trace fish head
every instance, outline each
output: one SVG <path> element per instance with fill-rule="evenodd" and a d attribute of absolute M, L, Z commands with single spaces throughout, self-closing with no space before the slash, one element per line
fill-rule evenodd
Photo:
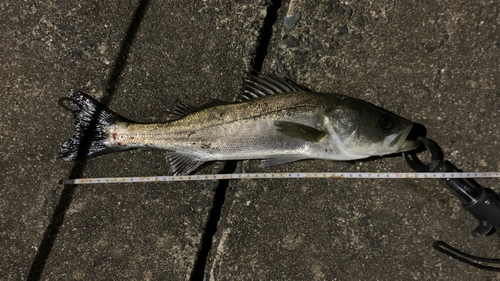
<path fill-rule="evenodd" d="M 325 115 L 329 132 L 336 141 L 340 150 L 347 159 L 359 159 L 374 156 L 379 156 L 408 151 L 416 149 L 420 146 L 419 141 L 407 139 L 414 125 L 412 121 L 400 117 L 384 109 L 367 102 L 353 98 L 346 97 L 339 103 L 328 110 Z"/>

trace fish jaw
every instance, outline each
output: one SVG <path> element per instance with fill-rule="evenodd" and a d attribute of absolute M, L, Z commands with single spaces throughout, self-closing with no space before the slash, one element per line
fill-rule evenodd
<path fill-rule="evenodd" d="M 332 125 L 333 124 L 330 118 L 323 116 L 324 124 L 329 133 L 328 138 L 322 143 L 320 147 L 316 148 L 311 158 L 327 159 L 332 160 L 356 160 L 363 159 L 374 156 L 381 156 L 413 150 L 418 148 L 420 145 L 418 141 L 410 140 L 406 139 L 412 130 L 414 124 L 409 122 L 409 123 L 404 129 L 389 135 L 379 142 L 367 143 L 362 143 L 358 142 L 356 136 L 358 132 L 354 131 L 345 138 L 341 138 Z"/>
<path fill-rule="evenodd" d="M 420 147 L 420 143 L 418 141 L 414 140 L 408 140 L 407 138 L 413 128 L 413 122 L 411 125 L 406 128 L 406 130 L 401 133 L 398 140 L 396 145 L 397 149 L 398 150 L 393 153 L 397 153 L 409 151 L 416 149 Z"/>
<path fill-rule="evenodd" d="M 383 147 L 379 149 L 379 154 L 374 154 L 370 156 L 377 155 L 381 156 L 409 151 L 416 149 L 420 146 L 420 142 L 413 140 L 408 140 L 407 138 L 411 131 L 413 127 L 413 123 L 411 123 L 401 132 L 390 135 L 385 138 L 383 143 Z M 376 151 L 376 149 L 373 150 Z"/>

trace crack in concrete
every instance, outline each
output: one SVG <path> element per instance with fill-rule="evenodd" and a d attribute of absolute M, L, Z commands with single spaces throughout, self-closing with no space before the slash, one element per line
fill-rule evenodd
<path fill-rule="evenodd" d="M 210 251 L 212 250 L 212 240 L 216 234 L 218 223 L 221 218 L 221 214 L 225 201 L 226 192 L 229 185 L 229 180 L 221 180 L 215 190 L 213 205 L 202 239 L 200 249 L 191 275 L 190 280 L 208 280 L 209 276 L 205 274 L 207 261 L 208 261 Z M 259 41 L 256 50 L 256 54 L 252 61 L 252 69 L 260 72 L 262 68 L 265 57 L 266 58 L 272 35 L 274 25 L 278 17 L 278 11 L 281 7 L 281 0 L 275 0 L 267 9 L 266 17 L 265 17 L 263 25 L 260 31 Z M 236 169 L 236 161 L 227 161 L 225 167 L 220 173 L 225 174 L 233 173 Z"/>
<path fill-rule="evenodd" d="M 61 193 L 50 222 L 45 231 L 41 242 L 31 266 L 26 280 L 40 280 L 47 261 L 49 257 L 60 229 L 63 224 L 67 210 L 71 204 L 76 187 L 76 185 L 65 185 Z M 106 86 L 105 96 L 101 99 L 101 103 L 106 106 L 110 103 L 117 90 L 120 76 L 127 62 L 129 53 L 136 36 L 138 30 L 147 10 L 149 0 L 141 0 L 137 7 L 121 44 L 120 51 L 116 58 Z M 87 162 L 84 160 L 76 162 L 71 171 L 69 178 L 81 178 Z M 80 145 L 78 155 L 85 155 L 89 149 L 91 140 L 85 138 Z M 93 134 L 92 132 L 96 127 L 97 121 L 93 121 L 88 130 L 88 134 Z M 99 112 L 94 115 L 97 117 Z"/>
<path fill-rule="evenodd" d="M 30 269 L 26 280 L 40 280 L 47 261 L 49 257 L 60 229 L 64 221 L 66 213 L 71 203 L 77 185 L 65 185 L 53 214 L 51 220 L 44 233 L 44 235 Z M 127 62 L 128 56 L 138 30 L 146 12 L 150 0 L 142 0 L 136 9 L 130 25 L 122 42 L 120 51 L 115 60 L 114 66 L 107 83 L 106 94 L 101 101 L 104 105 L 109 104 L 116 92 L 121 74 Z M 217 231 L 217 224 L 221 217 L 221 213 L 225 198 L 226 192 L 229 185 L 229 180 L 221 180 L 215 191 L 213 207 L 204 233 L 202 239 L 202 245 L 200 250 L 191 275 L 191 280 L 201 280 L 205 278 L 204 273 L 206 264 L 212 245 L 212 240 Z M 281 6 L 281 1 L 275 0 L 267 9 L 267 13 L 262 27 L 260 33 L 259 41 L 256 50 L 256 54 L 252 62 L 252 69 L 261 71 L 264 60 L 267 55 L 267 50 L 272 34 L 273 27 L 277 19 L 278 11 Z M 71 171 L 69 178 L 80 178 L 86 165 L 86 160 L 75 163 Z M 236 161 L 228 161 L 221 173 L 233 173 L 236 168 Z M 80 154 L 84 153 L 87 148 L 84 144 Z"/>

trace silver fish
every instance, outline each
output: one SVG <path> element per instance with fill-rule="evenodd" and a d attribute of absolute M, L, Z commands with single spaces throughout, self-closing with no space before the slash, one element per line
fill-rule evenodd
<path fill-rule="evenodd" d="M 170 116 L 170 121 L 165 123 L 140 124 L 126 119 L 110 110 L 86 94 L 74 90 L 70 92 L 69 100 L 74 109 L 76 134 L 62 145 L 60 157 L 66 161 L 92 157 L 108 153 L 138 148 L 149 147 L 168 150 L 167 159 L 173 173 L 178 175 L 190 173 L 205 162 L 219 160 L 265 159 L 259 166 L 263 167 L 306 159 L 353 160 L 402 152 L 419 148 L 419 142 L 412 140 L 407 140 L 414 123 L 362 100 L 338 94 L 316 93 L 290 81 L 273 76 L 257 73 L 244 80 L 244 93 L 240 94 L 236 102 L 230 103 L 217 100 L 211 100 L 197 107 L 179 104 Z"/>

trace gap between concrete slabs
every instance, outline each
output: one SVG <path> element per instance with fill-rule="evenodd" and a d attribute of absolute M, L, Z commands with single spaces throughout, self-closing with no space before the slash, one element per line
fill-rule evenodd
<path fill-rule="evenodd" d="M 44 234 L 40 245 L 27 277 L 28 280 L 40 280 L 47 260 L 51 252 L 65 218 L 66 213 L 71 203 L 77 185 L 65 185 L 61 193 L 58 204 L 55 209 L 50 222 Z M 103 105 L 108 106 L 117 90 L 118 80 L 127 62 L 130 49 L 135 39 L 136 35 L 149 3 L 149 0 L 142 0 L 135 11 L 125 37 L 122 41 L 120 51 L 115 60 L 113 70 L 112 70 L 106 86 L 105 94 L 101 101 Z M 81 177 L 86 166 L 86 161 L 82 160 L 75 163 L 70 173 L 69 178 L 77 178 Z M 82 142 L 79 154 L 82 155 L 86 154 L 89 149 L 90 143 L 87 138 L 87 142 Z M 95 123 L 92 129 L 91 125 L 92 130 L 95 130 Z M 87 133 L 92 133 L 92 131 L 88 131 Z"/>
<path fill-rule="evenodd" d="M 229 186 L 229 180 L 220 180 L 215 192 L 213 205 L 203 237 L 200 250 L 191 276 L 191 280 L 206 280 L 209 276 L 206 269 L 206 265 L 209 259 L 209 255 L 212 250 L 212 242 L 217 231 L 218 224 L 221 219 L 222 212 L 225 202 L 227 189 Z M 277 19 L 278 11 L 281 6 L 281 1 L 278 0 L 270 2 L 263 25 L 259 33 L 260 35 L 254 59 L 252 60 L 251 69 L 258 71 L 261 71 L 263 64 L 268 52 L 269 43 L 272 37 L 273 27 Z M 219 173 L 224 174 L 234 173 L 237 167 L 237 161 L 226 161 L 225 168 Z"/>
<path fill-rule="evenodd" d="M 106 92 L 92 93 L 121 114 L 134 120 L 159 121 L 150 114 L 166 112 L 157 105 L 162 103 L 174 107 L 177 91 L 182 93 L 178 98 L 185 101 L 190 95 L 192 100 L 187 102 L 195 104 L 209 97 L 232 100 L 244 73 L 251 69 L 250 62 L 255 52 L 256 37 L 260 28 L 262 14 L 258 5 L 235 2 L 221 4 L 216 1 L 205 1 L 202 5 L 197 1 L 170 10 L 152 9 L 155 4 L 142 1 L 138 5 L 107 83 Z M 180 279 L 189 278 L 194 265 L 194 259 L 163 260 L 164 254 L 158 254 L 157 260 L 145 255 L 152 250 L 136 248 L 141 245 L 151 248 L 151 243 L 164 248 L 170 243 L 179 243 L 174 247 L 179 251 L 188 251 L 195 253 L 205 224 L 206 214 L 211 205 L 206 194 L 211 192 L 208 184 L 201 187 L 194 184 L 180 184 L 175 186 L 185 189 L 201 188 L 199 196 L 194 195 L 184 203 L 184 213 L 195 214 L 199 219 L 185 220 L 192 230 L 198 229 L 198 234 L 188 238 L 195 241 L 178 241 L 170 236 L 161 236 L 163 226 L 151 227 L 156 233 L 146 233 L 141 230 L 131 230 L 125 224 L 148 229 L 149 224 L 133 223 L 139 220 L 153 224 L 163 220 L 155 220 L 153 206 L 163 199 L 160 185 L 139 186 L 144 192 L 130 186 L 112 187 L 117 190 L 128 189 L 115 194 L 106 187 L 78 188 L 72 186 L 64 187 L 29 273 L 29 280 L 61 278 L 71 276 L 76 279 L 87 279 L 109 277 Z M 163 152 L 134 152 L 105 156 L 74 165 L 71 177 L 109 175 L 113 173 L 120 175 L 149 172 L 157 174 L 166 174 Z M 182 21 L 191 20 L 197 23 L 199 33 L 182 33 L 189 27 L 176 29 L 180 42 L 176 41 L 171 44 L 157 39 L 165 24 L 165 14 L 170 23 L 187 25 Z M 133 218 L 139 214 L 148 214 L 145 218 L 138 217 L 129 222 L 114 211 L 113 203 L 122 204 L 124 210 L 131 208 L 129 215 Z M 173 95 L 153 94 L 163 88 L 174 89 Z M 132 92 L 154 93 L 148 98 L 138 96 Z M 207 38 L 207 26 L 216 34 L 213 39 Z M 205 167 L 201 172 L 212 172 L 218 164 Z M 111 99 L 119 86 L 121 90 L 120 99 Z M 174 191 L 180 198 L 187 196 L 188 191 Z M 239 21 L 226 21 L 231 15 L 238 14 Z M 193 80 L 187 86 L 177 83 L 183 79 Z M 184 58 L 182 52 L 193 53 L 191 59 Z M 144 104 L 145 100 L 159 100 L 153 104 Z M 121 241 L 124 235 L 131 235 L 128 241 Z M 176 212 L 171 212 L 174 221 L 178 216 Z M 170 230 L 181 235 L 183 230 Z M 114 242 L 105 231 L 115 236 Z M 107 49 L 98 47 L 99 51 L 105 53 Z M 179 200 L 176 207 L 182 206 L 183 202 Z M 191 14 L 183 14 L 184 8 Z M 204 62 L 205 66 L 200 66 L 198 62 Z M 162 165 L 150 164 L 156 161 Z M 221 43 L 215 46 L 212 41 Z M 140 204 L 134 203 L 139 198 Z M 149 167 L 147 171 L 141 167 Z M 200 213 L 196 208 L 201 207 Z"/>
<path fill-rule="evenodd" d="M 500 8 L 498 2 L 460 1 L 450 5 L 438 2 L 415 3 L 392 1 L 371 1 L 353 2 L 292 0 L 284 2 L 274 29 L 268 54 L 263 67 L 321 92 L 335 92 L 363 99 L 427 126 L 429 137 L 437 141 L 451 161 L 464 169 L 498 171 L 499 131 L 499 86 L 494 83 L 500 76 L 498 38 L 499 23 L 495 12 Z M 443 240 L 467 252 L 487 257 L 498 258 L 498 236 L 474 238 L 469 233 L 478 222 L 460 207 L 460 202 L 436 181 L 396 180 L 249 180 L 230 183 L 206 273 L 211 280 L 275 279 L 280 280 L 358 280 L 371 279 L 396 280 L 412 278 L 422 280 L 450 279 L 461 280 L 500 278 L 497 273 L 476 270 L 433 250 L 432 241 Z M 352 163 L 312 160 L 266 168 L 267 172 L 318 171 L 373 172 L 410 170 L 401 156 Z M 236 172 L 260 172 L 256 161 L 243 161 Z M 484 180 L 482 184 L 498 188 L 498 180 Z"/>

